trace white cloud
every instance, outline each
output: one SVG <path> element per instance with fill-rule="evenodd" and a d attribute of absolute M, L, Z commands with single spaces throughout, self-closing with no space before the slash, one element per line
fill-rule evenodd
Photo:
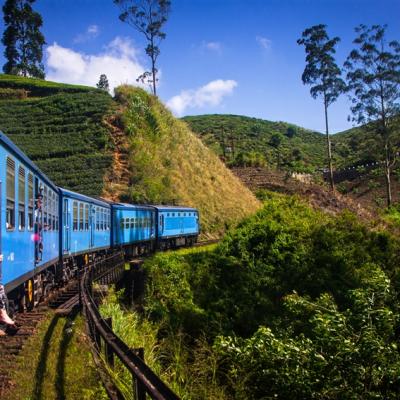
<path fill-rule="evenodd" d="M 99 35 L 100 31 L 99 27 L 96 25 L 90 25 L 85 32 L 77 35 L 74 39 L 74 43 L 83 43 L 95 38 Z"/>
<path fill-rule="evenodd" d="M 220 52 L 222 47 L 222 46 L 220 42 L 213 41 L 211 42 L 203 42 L 203 43 L 202 47 L 208 50 L 213 51 Z"/>
<path fill-rule="evenodd" d="M 117 37 L 105 47 L 104 52 L 97 54 L 84 54 L 68 48 L 62 47 L 56 43 L 46 48 L 47 56 L 47 70 L 46 79 L 59 82 L 95 86 L 98 81 L 101 74 L 106 74 L 112 91 L 117 86 L 124 83 L 137 84 L 136 78 L 143 73 L 145 69 L 137 59 L 137 52 L 130 40 L 126 38 Z"/>
<path fill-rule="evenodd" d="M 259 45 L 263 48 L 268 50 L 269 48 L 270 50 L 272 42 L 271 40 L 261 36 L 256 36 L 256 40 Z"/>
<path fill-rule="evenodd" d="M 201 108 L 207 106 L 216 106 L 220 104 L 225 96 L 231 95 L 234 89 L 237 85 L 237 82 L 233 80 L 225 80 L 220 79 L 209 82 L 208 84 L 194 90 L 183 90 L 180 94 L 173 97 L 167 102 L 167 106 L 177 115 L 182 115 L 187 108 Z"/>

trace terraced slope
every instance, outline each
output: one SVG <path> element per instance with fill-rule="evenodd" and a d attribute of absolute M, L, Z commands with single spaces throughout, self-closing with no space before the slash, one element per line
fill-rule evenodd
<path fill-rule="evenodd" d="M 90 195 L 100 195 L 103 189 L 103 177 L 112 164 L 112 155 L 109 148 L 111 143 L 109 132 L 102 122 L 105 115 L 110 109 L 112 102 L 111 96 L 98 90 L 35 80 L 30 81 L 28 86 L 24 86 L 26 78 L 11 77 L 9 87 L 18 87 L 18 90 L 28 90 L 30 95 L 36 96 L 23 99 L 1 99 L 0 104 L 0 129 L 16 144 L 58 185 Z M 8 82 L 2 75 L 0 81 L 0 87 L 5 88 Z"/>

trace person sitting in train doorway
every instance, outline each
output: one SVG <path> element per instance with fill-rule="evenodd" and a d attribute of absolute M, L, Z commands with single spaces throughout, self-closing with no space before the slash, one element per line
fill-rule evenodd
<path fill-rule="evenodd" d="M 7 297 L 5 293 L 4 286 L 2 283 L 2 271 L 1 267 L 3 259 L 3 255 L 1 253 L 0 256 L 0 325 L 1 323 L 0 330 L 0 336 L 2 336 L 6 335 L 6 334 L 5 330 L 10 327 L 13 328 L 15 327 L 15 323 L 9 316 L 6 309 L 7 301 Z M 1 327 L 5 325 L 5 329 Z"/>

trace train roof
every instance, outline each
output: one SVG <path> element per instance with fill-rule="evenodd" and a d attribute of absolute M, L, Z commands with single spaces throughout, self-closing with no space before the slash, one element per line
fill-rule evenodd
<path fill-rule="evenodd" d="M 59 188 L 62 195 L 86 202 L 93 203 L 100 206 L 109 208 L 110 207 L 110 203 L 99 199 L 84 195 L 67 189 L 61 188 Z"/>
<path fill-rule="evenodd" d="M 24 152 L 7 137 L 4 133 L 0 131 L 0 141 L 7 149 L 11 153 L 22 161 L 37 175 L 48 185 L 52 187 L 53 190 L 58 191 L 58 188 L 47 175 L 42 172 L 29 158 Z"/>
<path fill-rule="evenodd" d="M 112 202 L 110 203 L 113 208 L 124 209 L 146 210 L 150 210 L 154 211 L 154 206 L 148 205 L 138 205 L 126 203 L 114 203 Z"/>
<path fill-rule="evenodd" d="M 182 206 L 177 206 L 159 205 L 153 205 L 153 207 L 159 210 L 164 211 L 192 211 L 197 212 L 199 211 L 195 208 L 188 207 Z"/>

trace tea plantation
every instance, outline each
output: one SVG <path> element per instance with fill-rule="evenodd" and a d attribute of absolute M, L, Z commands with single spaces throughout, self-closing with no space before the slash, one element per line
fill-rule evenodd
<path fill-rule="evenodd" d="M 103 189 L 103 176 L 112 163 L 111 145 L 108 131 L 102 124 L 103 119 L 112 105 L 112 98 L 107 93 L 91 88 L 71 85 L 59 84 L 38 80 L 0 75 L 0 92 L 8 96 L 0 96 L 0 129 L 34 161 L 57 185 L 89 195 L 100 195 Z M 12 95 L 12 91 L 26 91 L 27 99 L 17 99 Z"/>

